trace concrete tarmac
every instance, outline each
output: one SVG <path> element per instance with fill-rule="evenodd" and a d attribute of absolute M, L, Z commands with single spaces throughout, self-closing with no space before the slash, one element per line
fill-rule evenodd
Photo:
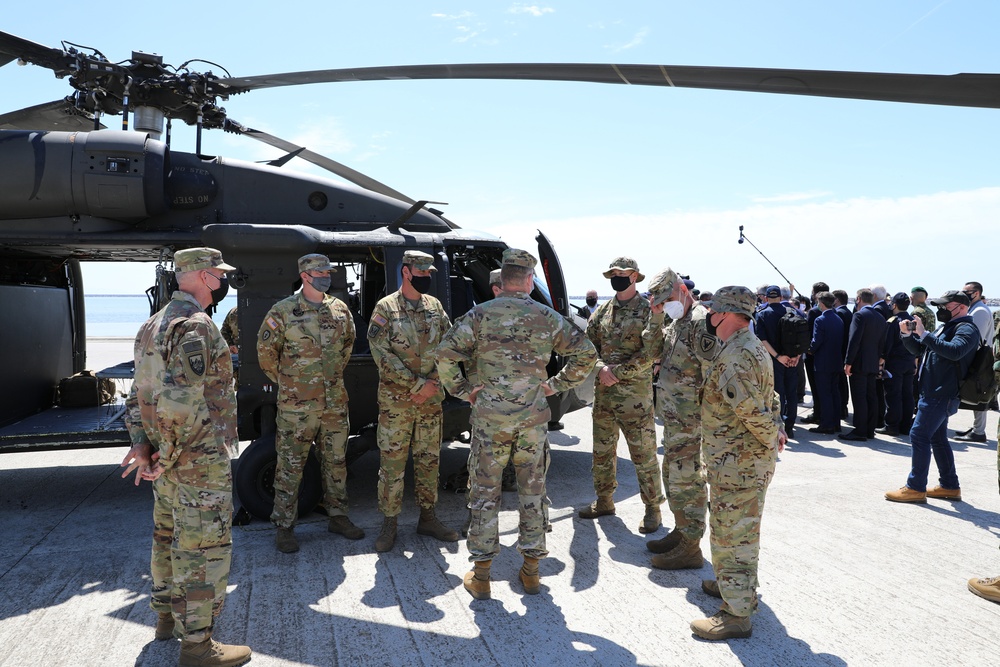
<path fill-rule="evenodd" d="M 665 527 L 647 537 L 636 531 L 644 512 L 624 440 L 619 445 L 617 515 L 589 521 L 576 518 L 576 510 L 592 501 L 590 409 L 565 416 L 565 430 L 552 434 L 550 558 L 541 561 L 542 593 L 524 596 L 518 578 L 516 493 L 505 493 L 500 527 L 503 552 L 493 563 L 493 600 L 475 601 L 462 589 L 461 578 L 469 568 L 465 543 L 444 544 L 417 534 L 410 470 L 396 549 L 383 555 L 373 551 L 382 516 L 376 510 L 377 456 L 368 452 L 353 466 L 348 484 L 352 519 L 366 531 L 365 539 L 353 542 L 326 532 L 325 516 L 310 514 L 297 528 L 301 551 L 290 555 L 276 552 L 272 526 L 259 520 L 235 529 L 230 591 L 216 630 L 216 639 L 252 646 L 254 667 L 358 665 L 988 665 L 998 661 L 1000 606 L 968 593 L 967 578 L 1000 575 L 1000 498 L 997 487 L 997 413 L 990 413 L 986 445 L 953 442 L 964 501 L 930 501 L 924 506 L 885 502 L 883 492 L 903 485 L 909 465 L 908 440 L 881 436 L 864 444 L 809 434 L 803 424 L 780 458 L 763 517 L 760 563 L 760 607 L 749 639 L 712 643 L 693 637 L 688 623 L 716 612 L 719 602 L 700 591 L 701 579 L 712 577 L 708 535 L 701 544 L 706 560 L 701 570 L 668 572 L 651 569 L 645 542 L 665 535 Z M 120 478 L 119 465 L 125 449 L 9 454 L 0 455 L 0 661 L 4 667 L 128 665 L 164 666 L 178 663 L 178 641 L 153 641 L 154 613 L 148 609 L 151 489 Z M 89 367 L 100 368 L 129 358 L 131 341 L 93 343 Z M 440 491 L 438 514 L 456 529 L 466 518 L 463 495 Z M 441 451 L 444 477 L 462 467 L 468 446 L 453 442 Z M 971 413 L 961 412 L 949 424 L 953 429 L 971 427 Z"/>

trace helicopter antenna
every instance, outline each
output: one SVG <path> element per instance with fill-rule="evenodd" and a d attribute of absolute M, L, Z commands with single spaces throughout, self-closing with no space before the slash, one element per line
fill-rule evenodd
<path fill-rule="evenodd" d="M 427 204 L 434 204 L 447 205 L 447 203 L 427 200 L 420 200 L 412 204 L 410 208 L 395 220 L 387 226 L 390 232 L 398 232 L 402 225 L 411 218 L 421 209 Z"/>

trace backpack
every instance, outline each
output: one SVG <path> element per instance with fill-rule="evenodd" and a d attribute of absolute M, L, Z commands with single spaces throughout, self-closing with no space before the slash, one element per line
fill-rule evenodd
<path fill-rule="evenodd" d="M 786 308 L 786 312 L 779 321 L 779 353 L 792 357 L 803 354 L 809 349 L 812 337 L 812 333 L 807 319 L 793 308 Z"/>
<path fill-rule="evenodd" d="M 981 344 L 974 355 L 964 378 L 960 381 L 959 390 L 959 398 L 963 404 L 978 406 L 983 405 L 985 410 L 996 396 L 1000 386 L 997 375 L 994 371 L 994 356 L 992 348 L 986 344 Z"/>

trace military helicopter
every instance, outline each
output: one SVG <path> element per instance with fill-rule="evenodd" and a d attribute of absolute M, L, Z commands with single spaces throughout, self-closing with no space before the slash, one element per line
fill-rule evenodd
<path fill-rule="evenodd" d="M 171 257 L 176 250 L 201 245 L 217 247 L 238 270 L 231 280 L 238 291 L 239 329 L 252 336 L 269 307 L 298 288 L 295 258 L 312 251 L 327 254 L 340 267 L 330 291 L 350 305 L 361 333 L 378 298 L 399 287 L 401 256 L 406 249 L 418 248 L 435 256 L 438 270 L 432 290 L 454 319 L 490 295 L 488 277 L 506 245 L 492 236 L 459 228 L 426 200 L 415 200 L 338 162 L 231 119 L 220 103 L 237 94 L 281 86 L 337 82 L 412 79 L 524 79 L 720 89 L 997 108 L 1000 104 L 1000 84 L 994 74 L 926 75 L 650 65 L 574 64 L 494 64 L 426 65 L 309 71 L 246 77 L 224 77 L 192 70 L 190 60 L 174 68 L 158 55 L 134 51 L 130 59 L 114 64 L 98 50 L 66 43 L 54 49 L 0 31 L 0 66 L 16 61 L 49 69 L 74 90 L 68 97 L 0 115 L 0 299 L 19 314 L 19 327 L 0 330 L 6 381 L 0 389 L 0 450 L 122 445 L 128 440 L 120 421 L 95 420 L 93 409 L 54 407 L 53 386 L 87 367 L 81 261 L 147 261 L 156 267 L 150 305 L 153 313 L 165 303 L 171 291 Z M 253 344 L 241 346 L 238 397 L 240 439 L 253 441 L 240 458 L 235 484 L 242 503 L 259 517 L 269 514 L 276 390 L 259 369 Z M 377 372 L 361 336 L 346 374 L 355 454 L 372 446 L 377 411 Z M 263 165 L 201 154 L 201 137 L 204 130 L 220 130 L 255 139 L 285 151 L 285 156 Z M 568 316 L 570 307 L 558 258 L 542 233 L 538 237 L 542 272 L 532 296 Z M 445 406 L 445 439 L 459 438 L 468 427 L 469 405 L 451 399 Z M 170 131 L 173 119 L 196 127 L 195 152 L 173 150 Z M 353 184 L 290 172 L 285 165 L 298 156 Z M 571 392 L 552 399 L 553 419 L 588 402 L 589 396 Z M 300 503 L 306 507 L 319 498 L 315 475 L 305 481 Z M 122 130 L 106 129 L 103 120 L 121 115 Z"/>

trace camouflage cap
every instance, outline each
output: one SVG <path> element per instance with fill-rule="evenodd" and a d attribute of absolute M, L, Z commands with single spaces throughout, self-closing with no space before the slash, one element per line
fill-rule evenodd
<path fill-rule="evenodd" d="M 603 273 L 604 278 L 611 278 L 613 271 L 618 270 L 629 271 L 633 271 L 637 273 L 637 278 L 636 282 L 642 282 L 645 277 L 640 271 L 637 262 L 633 258 L 622 256 L 612 261 L 608 270 Z"/>
<path fill-rule="evenodd" d="M 219 268 L 226 272 L 235 271 L 236 268 L 224 262 L 220 251 L 216 249 L 207 247 L 199 247 L 176 251 L 173 260 L 176 273 L 181 273 L 212 268 Z"/>
<path fill-rule="evenodd" d="M 675 284 L 680 280 L 678 275 L 669 267 L 657 274 L 653 277 L 649 286 L 649 292 L 653 297 L 652 305 L 656 306 L 669 300 Z"/>
<path fill-rule="evenodd" d="M 298 259 L 298 267 L 299 273 L 311 271 L 327 271 L 332 270 L 336 267 L 331 264 L 329 258 L 321 254 L 315 253 L 303 256 Z"/>
<path fill-rule="evenodd" d="M 714 292 L 712 300 L 712 310 L 718 313 L 729 312 L 742 313 L 752 318 L 756 305 L 756 294 L 745 286 L 724 286 Z"/>
<path fill-rule="evenodd" d="M 489 277 L 489 285 L 492 286 L 498 286 L 498 287 L 502 285 L 501 278 L 501 269 L 495 269 L 490 272 Z"/>
<path fill-rule="evenodd" d="M 433 256 L 425 252 L 414 250 L 408 250 L 403 253 L 402 264 L 411 266 L 422 271 L 437 271 L 437 268 L 433 265 L 434 260 Z"/>
<path fill-rule="evenodd" d="M 507 248 L 504 252 L 502 262 L 505 265 L 510 265 L 519 266 L 533 270 L 538 261 L 530 253 L 524 250 L 513 248 Z"/>

